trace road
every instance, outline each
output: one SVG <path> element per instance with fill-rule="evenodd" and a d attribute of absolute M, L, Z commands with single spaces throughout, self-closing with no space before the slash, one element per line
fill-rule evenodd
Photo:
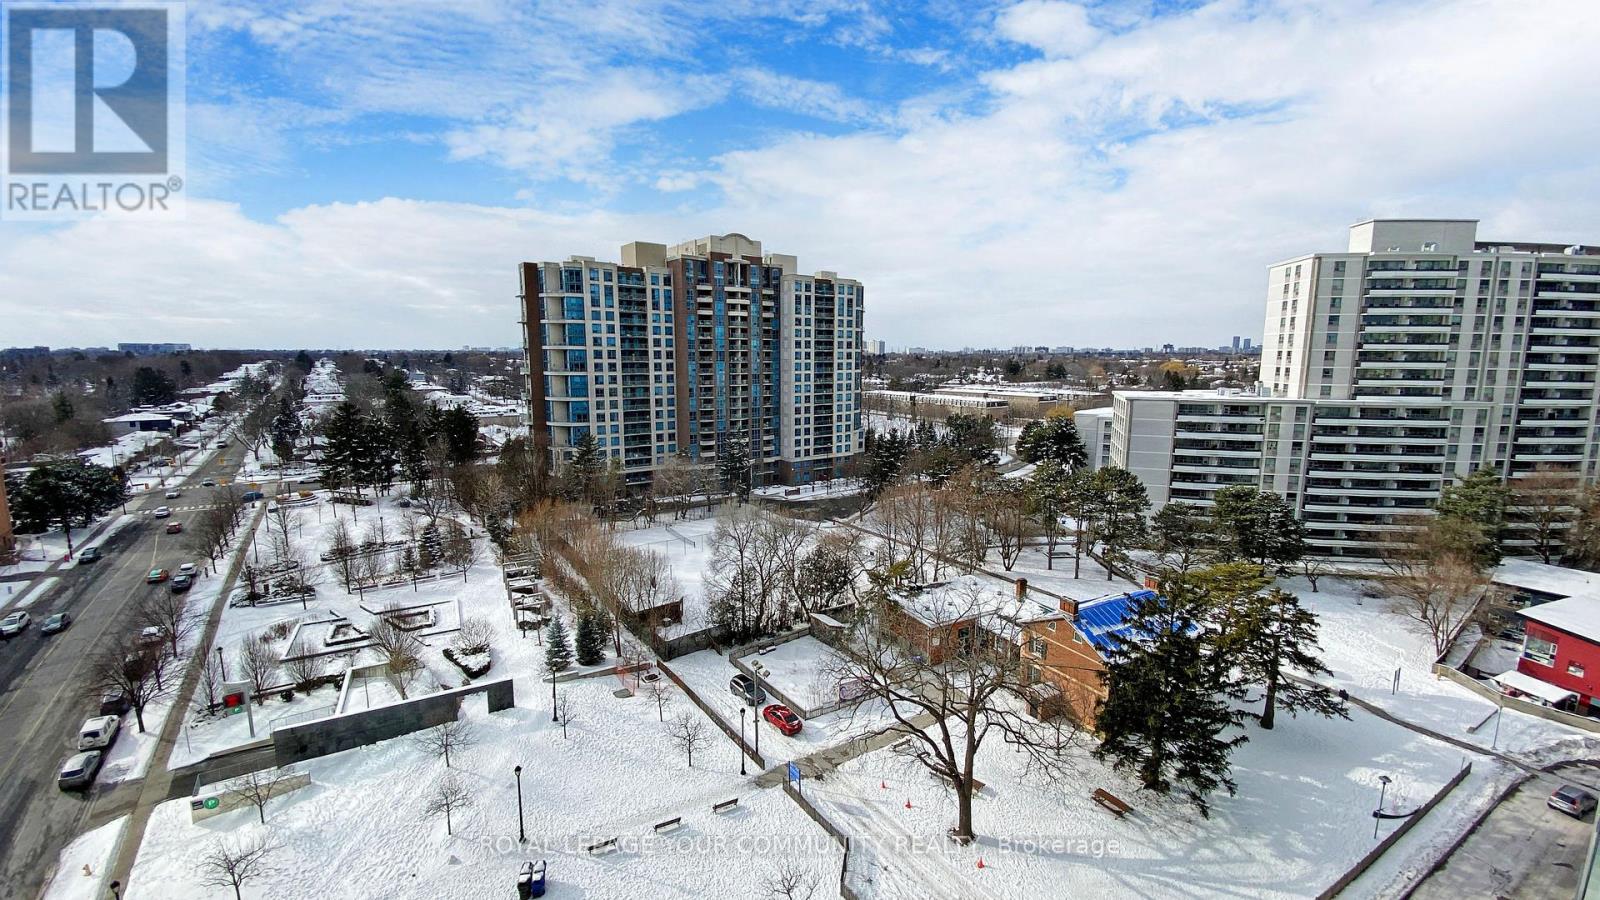
<path fill-rule="evenodd" d="M 203 501 L 202 479 L 231 476 L 241 462 L 239 453 L 215 456 L 184 482 L 184 497 L 170 501 L 154 491 L 128 503 L 128 511 L 141 517 L 105 542 L 102 561 L 55 571 L 61 582 L 29 611 L 35 623 L 27 632 L 0 645 L 0 900 L 31 900 L 39 894 L 62 848 L 84 829 L 91 815 L 101 821 L 132 801 L 130 796 L 98 787 L 86 795 L 59 791 L 54 780 L 59 763 L 73 751 L 81 720 L 98 712 L 94 701 L 82 694 L 87 661 L 132 619 L 135 602 L 143 591 L 167 588 L 144 585 L 144 575 L 153 565 L 173 569 L 190 558 L 178 536 L 164 533 L 168 521 L 184 521 L 185 512 L 175 512 L 172 520 L 155 520 L 145 512 L 166 503 L 176 507 Z M 68 611 L 74 620 L 68 630 L 53 636 L 41 635 L 37 626 L 48 614 Z M 123 727 L 134 727 L 130 716 Z"/>
<path fill-rule="evenodd" d="M 1410 896 L 1416 900 L 1461 900 L 1465 898 L 1502 898 L 1506 900 L 1541 900 L 1574 896 L 1594 828 L 1594 813 L 1581 821 L 1545 806 L 1550 793 L 1563 783 L 1596 784 L 1600 777 L 1600 768 L 1584 765 L 1530 779 L 1494 809 L 1439 870 L 1430 875 Z"/>

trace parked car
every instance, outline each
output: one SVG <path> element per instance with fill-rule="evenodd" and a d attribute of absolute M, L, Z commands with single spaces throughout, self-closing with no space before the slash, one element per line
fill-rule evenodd
<path fill-rule="evenodd" d="M 226 449 L 229 445 L 229 441 L 225 440 L 218 440 L 215 445 L 216 449 Z"/>
<path fill-rule="evenodd" d="M 102 551 L 97 547 L 90 547 L 81 551 L 78 558 L 80 563 L 87 563 L 97 561 L 103 557 Z"/>
<path fill-rule="evenodd" d="M 183 532 L 183 526 L 181 522 L 172 522 L 166 526 L 166 533 L 171 534 L 177 534 Z"/>
<path fill-rule="evenodd" d="M 58 787 L 63 790 L 84 789 L 92 785 L 103 760 L 103 752 L 96 750 L 76 753 L 64 761 L 59 770 L 58 779 Z"/>
<path fill-rule="evenodd" d="M 241 501 L 246 502 L 252 502 L 262 500 L 264 496 L 263 492 L 256 490 L 251 490 L 241 494 Z"/>
<path fill-rule="evenodd" d="M 99 750 L 107 748 L 114 742 L 121 723 L 120 717 L 113 715 L 102 715 L 85 720 L 80 729 L 77 747 L 79 751 L 92 750 Z"/>
<path fill-rule="evenodd" d="M 181 497 L 181 491 L 178 489 L 171 489 L 165 492 L 165 499 L 175 499 Z"/>
<path fill-rule="evenodd" d="M 163 643 L 166 639 L 166 633 L 162 627 L 158 626 L 147 626 L 141 629 L 140 636 L 141 643 L 148 645 L 154 645 Z M 130 662 L 137 658 L 137 654 L 130 656 Z"/>
<path fill-rule="evenodd" d="M 46 618 L 41 624 L 41 634 L 55 634 L 64 630 L 71 624 L 71 616 L 65 612 L 58 612 Z"/>
<path fill-rule="evenodd" d="M 172 578 L 169 584 L 169 590 L 173 593 L 182 593 L 187 591 L 193 586 L 193 576 L 182 574 L 178 574 Z"/>
<path fill-rule="evenodd" d="M 155 584 L 163 582 L 167 580 L 169 576 L 168 570 L 161 568 L 153 568 L 148 573 L 146 579 L 146 584 Z"/>
<path fill-rule="evenodd" d="M 159 519 L 166 518 L 171 516 L 171 509 L 166 506 L 160 506 L 154 510 L 154 517 Z"/>
<path fill-rule="evenodd" d="M 121 715 L 129 712 L 132 708 L 131 700 L 126 694 L 119 690 L 113 690 L 102 694 L 98 708 L 100 715 Z"/>
<path fill-rule="evenodd" d="M 1581 819 L 1594 810 L 1600 801 L 1592 794 L 1574 785 L 1564 785 L 1554 791 L 1547 801 L 1547 806 L 1558 810 L 1574 817 Z"/>
<path fill-rule="evenodd" d="M 797 735 L 802 729 L 803 723 L 787 706 L 780 704 L 772 704 L 765 707 L 762 711 L 762 717 L 783 734 L 787 736 Z"/>
<path fill-rule="evenodd" d="M 28 612 L 19 610 L 10 614 L 0 621 L 0 637 L 9 638 L 18 635 L 28 627 L 31 621 Z"/>
<path fill-rule="evenodd" d="M 177 574 L 184 576 L 188 576 L 192 578 L 198 574 L 198 567 L 193 563 L 183 563 L 178 567 Z"/>
<path fill-rule="evenodd" d="M 748 676 L 743 674 L 738 674 L 731 679 L 729 685 L 730 691 L 747 705 L 756 706 L 766 699 L 764 690 Z"/>

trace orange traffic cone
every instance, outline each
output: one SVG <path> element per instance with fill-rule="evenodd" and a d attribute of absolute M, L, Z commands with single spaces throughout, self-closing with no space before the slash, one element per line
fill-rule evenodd
<path fill-rule="evenodd" d="M 982 857 L 979 857 L 976 866 L 978 869 L 982 869 L 986 867 Z"/>
<path fill-rule="evenodd" d="M 913 806 L 909 798 L 905 801 L 905 809 L 912 809 Z"/>
<path fill-rule="evenodd" d="M 885 781 L 880 781 L 880 788 L 885 790 L 887 789 L 887 785 Z"/>

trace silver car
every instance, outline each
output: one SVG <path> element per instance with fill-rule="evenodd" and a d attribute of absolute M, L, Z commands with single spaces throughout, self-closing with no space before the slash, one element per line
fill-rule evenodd
<path fill-rule="evenodd" d="M 29 614 L 25 611 L 15 611 L 0 621 L 0 637 L 8 638 L 18 635 L 28 627 L 31 621 Z"/>
<path fill-rule="evenodd" d="M 103 752 L 96 750 L 74 754 L 63 762 L 58 775 L 58 787 L 63 790 L 73 790 L 84 789 L 92 785 L 103 760 Z"/>

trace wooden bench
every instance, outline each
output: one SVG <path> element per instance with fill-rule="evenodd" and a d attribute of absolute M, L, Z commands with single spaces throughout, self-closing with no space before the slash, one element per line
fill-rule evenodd
<path fill-rule="evenodd" d="M 717 803 L 712 806 L 713 813 L 723 813 L 733 810 L 737 805 L 739 801 L 737 797 Z"/>
<path fill-rule="evenodd" d="M 586 852 L 596 855 L 608 853 L 617 849 L 618 838 L 614 837 L 609 839 L 592 844 L 585 847 Z"/>
<path fill-rule="evenodd" d="M 1130 805 L 1103 789 L 1095 789 L 1090 798 L 1105 808 L 1111 811 L 1120 818 L 1133 809 Z"/>
<path fill-rule="evenodd" d="M 656 823 L 653 827 L 654 833 L 663 833 L 673 831 L 681 825 L 681 817 L 676 817 L 659 823 Z"/>

